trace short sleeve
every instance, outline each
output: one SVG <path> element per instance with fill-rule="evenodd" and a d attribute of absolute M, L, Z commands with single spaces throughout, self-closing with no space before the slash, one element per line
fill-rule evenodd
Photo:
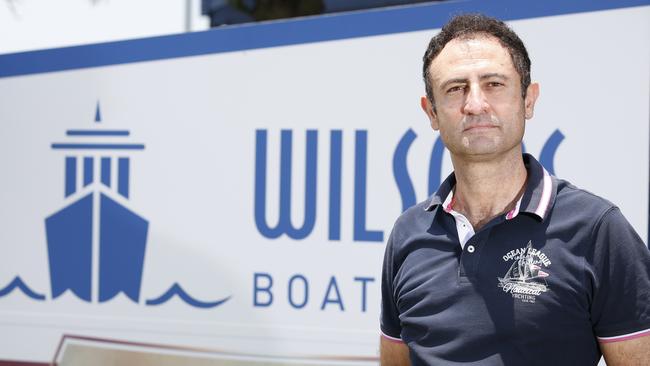
<path fill-rule="evenodd" d="M 592 275 L 593 297 L 591 307 L 591 318 L 595 334 L 601 342 L 624 340 L 636 336 L 650 334 L 650 252 L 639 236 L 624 217 L 618 208 L 612 207 L 602 215 L 601 219 L 594 229 L 593 234 L 594 251 L 593 263 L 589 264 Z"/>
<path fill-rule="evenodd" d="M 388 338 L 394 340 L 401 340 L 401 327 L 398 310 L 396 304 L 394 288 L 394 276 L 396 269 L 394 253 L 394 238 L 395 232 L 393 231 L 389 237 L 386 247 L 383 263 L 381 288 L 382 294 L 381 307 L 380 326 L 382 334 Z"/>

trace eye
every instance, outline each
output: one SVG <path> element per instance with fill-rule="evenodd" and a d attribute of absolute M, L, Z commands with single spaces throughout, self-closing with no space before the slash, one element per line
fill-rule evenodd
<path fill-rule="evenodd" d="M 449 94 L 463 91 L 465 88 L 465 86 L 463 85 L 455 85 L 457 86 L 453 86 L 448 89 L 447 88 L 447 93 Z"/>
<path fill-rule="evenodd" d="M 500 82 L 494 81 L 492 81 L 487 83 L 487 86 L 492 88 L 504 86 L 504 84 Z"/>

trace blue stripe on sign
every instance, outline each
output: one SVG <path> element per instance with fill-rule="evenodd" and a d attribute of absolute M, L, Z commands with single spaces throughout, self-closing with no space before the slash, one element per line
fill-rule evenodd
<path fill-rule="evenodd" d="M 496 1 L 472 0 L 461 0 L 436 3 L 403 6 L 271 22 L 228 26 L 206 31 L 141 39 L 10 54 L 0 56 L 0 77 L 4 77 L 155 60 L 290 45 L 440 28 L 454 14 L 466 12 L 479 12 L 505 20 L 512 20 L 650 5 L 650 0 L 559 0 L 537 1 L 506 0 Z"/>
<path fill-rule="evenodd" d="M 127 199 L 129 196 L 129 158 L 118 158 L 118 193 Z"/>
<path fill-rule="evenodd" d="M 101 160 L 101 181 L 105 186 L 110 187 L 111 185 L 111 158 L 109 157 L 102 157 Z"/>
<path fill-rule="evenodd" d="M 129 136 L 129 130 L 69 130 L 65 133 L 69 136 Z"/>
<path fill-rule="evenodd" d="M 65 157 L 65 197 L 67 197 L 76 192 L 76 164 L 77 160 L 76 157 Z"/>
<path fill-rule="evenodd" d="M 93 163 L 93 158 L 91 157 L 85 157 L 84 160 L 83 170 L 84 168 L 83 177 L 84 182 L 83 183 L 84 187 L 92 183 L 93 179 L 94 172 Z"/>
<path fill-rule="evenodd" d="M 96 149 L 113 150 L 144 150 L 144 144 L 86 144 L 64 143 L 54 143 L 51 145 L 52 149 L 69 149 L 74 150 L 85 149 L 98 150 Z"/>

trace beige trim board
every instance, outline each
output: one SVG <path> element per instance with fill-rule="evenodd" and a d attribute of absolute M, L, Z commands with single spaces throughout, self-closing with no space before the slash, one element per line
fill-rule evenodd
<path fill-rule="evenodd" d="M 323 366 L 327 365 L 356 366 L 373 366 L 378 365 L 378 359 L 374 357 L 336 356 L 295 356 L 287 357 L 272 355 L 263 355 L 236 353 L 168 345 L 162 345 L 87 337 L 66 335 L 62 339 L 52 364 L 58 366 L 85 366 L 89 365 L 100 366 L 128 365 L 149 366 L 255 366 L 259 365 L 282 366 Z"/>

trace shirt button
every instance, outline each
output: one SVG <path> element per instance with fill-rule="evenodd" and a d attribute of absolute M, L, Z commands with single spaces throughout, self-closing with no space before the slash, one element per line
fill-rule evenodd
<path fill-rule="evenodd" d="M 469 253 L 473 253 L 475 251 L 475 247 L 471 245 L 470 244 L 467 248 L 467 250 Z"/>

